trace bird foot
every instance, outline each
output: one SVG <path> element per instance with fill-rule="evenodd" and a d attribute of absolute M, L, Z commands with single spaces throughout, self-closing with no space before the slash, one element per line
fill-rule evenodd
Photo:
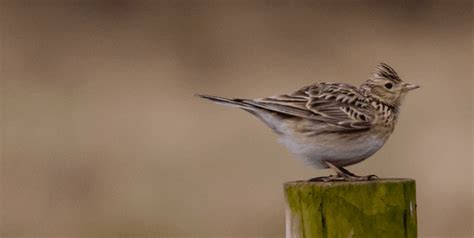
<path fill-rule="evenodd" d="M 312 178 L 307 180 L 307 182 L 323 182 L 340 181 L 344 181 L 345 179 L 344 177 L 335 175 L 331 175 L 329 176 L 324 176 Z"/>
<path fill-rule="evenodd" d="M 344 177 L 344 181 L 365 181 L 376 180 L 379 178 L 375 175 L 360 176 L 354 175 L 349 175 L 343 174 L 345 175 L 341 175 Z"/>
<path fill-rule="evenodd" d="M 307 182 L 324 182 L 343 181 L 351 181 L 349 182 L 358 181 L 364 181 L 375 180 L 379 178 L 375 175 L 361 176 L 354 175 L 352 173 L 351 175 L 347 174 L 340 174 L 338 175 L 334 175 L 317 177 L 313 178 L 307 180 Z"/>

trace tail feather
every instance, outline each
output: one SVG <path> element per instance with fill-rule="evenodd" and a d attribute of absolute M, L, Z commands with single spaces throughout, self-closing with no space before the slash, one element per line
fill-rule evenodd
<path fill-rule="evenodd" d="M 240 108 L 250 113 L 255 116 L 266 124 L 278 134 L 284 133 L 278 128 L 278 123 L 274 123 L 280 121 L 274 118 L 279 116 L 277 114 L 256 105 L 254 101 L 246 99 L 232 99 L 214 96 L 197 94 L 194 96 L 197 96 L 206 99 L 218 104 Z"/>
<path fill-rule="evenodd" d="M 198 94 L 196 94 L 194 95 L 202 98 L 207 99 L 217 104 L 236 107 L 250 110 L 255 109 L 255 107 L 247 103 L 245 103 L 243 99 L 232 99 L 215 96 Z"/>

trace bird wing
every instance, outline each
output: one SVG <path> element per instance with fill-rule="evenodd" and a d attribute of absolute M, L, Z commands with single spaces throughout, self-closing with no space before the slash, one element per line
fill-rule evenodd
<path fill-rule="evenodd" d="M 375 116 L 366 99 L 359 91 L 356 87 L 347 84 L 325 83 L 319 83 L 304 87 L 294 93 L 252 100 L 241 100 L 250 105 L 280 114 L 308 119 L 326 125 L 330 131 L 342 131 L 363 130 L 370 129 Z"/>

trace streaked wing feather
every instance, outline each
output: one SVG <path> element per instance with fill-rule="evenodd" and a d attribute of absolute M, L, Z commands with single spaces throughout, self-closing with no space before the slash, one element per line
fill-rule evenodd
<path fill-rule="evenodd" d="M 252 100 L 245 100 L 244 102 L 252 105 L 258 107 L 275 112 L 311 120 L 327 124 L 331 131 L 348 130 L 360 130 L 369 129 L 372 125 L 373 114 L 361 93 L 355 87 L 345 84 L 321 83 L 305 87 L 291 94 L 270 97 Z"/>

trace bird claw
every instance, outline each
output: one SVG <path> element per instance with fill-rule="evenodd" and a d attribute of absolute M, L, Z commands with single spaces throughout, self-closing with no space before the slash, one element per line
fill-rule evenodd
<path fill-rule="evenodd" d="M 370 175 L 366 176 L 367 178 L 367 180 L 375 180 L 379 179 L 379 177 L 375 175 Z"/>
<path fill-rule="evenodd" d="M 375 180 L 379 178 L 375 175 L 360 176 L 354 175 L 344 175 L 346 174 L 342 175 L 345 179 L 345 181 L 366 181 Z"/>
<path fill-rule="evenodd" d="M 307 182 L 323 182 L 340 181 L 344 181 L 345 179 L 346 178 L 339 176 L 331 175 L 329 176 L 324 176 L 312 178 L 307 180 Z"/>
<path fill-rule="evenodd" d="M 344 174 L 340 174 L 338 175 L 334 175 L 317 177 L 313 178 L 307 180 L 307 182 L 323 182 L 342 181 L 347 181 L 351 182 L 356 181 L 365 181 L 376 180 L 379 178 L 375 175 L 361 176 Z"/>

